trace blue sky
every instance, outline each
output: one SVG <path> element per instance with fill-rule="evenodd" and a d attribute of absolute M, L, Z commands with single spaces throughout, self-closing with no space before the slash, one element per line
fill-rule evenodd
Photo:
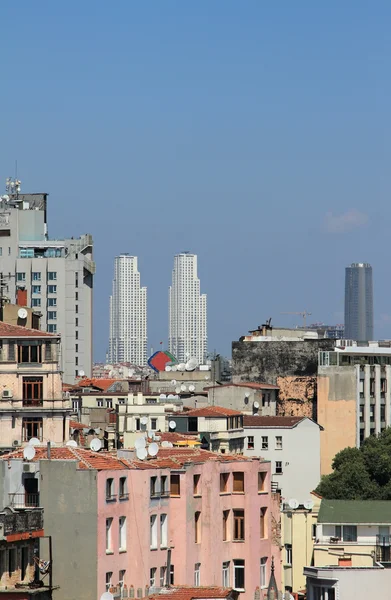
<path fill-rule="evenodd" d="M 123 251 L 138 255 L 142 284 L 148 286 L 149 346 L 167 339 L 167 301 L 174 253 L 187 249 L 198 254 L 202 291 L 208 294 L 209 348 L 229 354 L 231 341 L 271 316 L 275 324 L 297 325 L 301 318 L 281 315 L 281 311 L 312 311 L 312 321 L 339 322 L 343 321 L 344 267 L 352 262 L 370 262 L 374 267 L 376 335 L 391 338 L 389 233 L 391 221 L 390 182 L 391 136 L 390 105 L 391 4 L 387 1 L 274 2 L 217 0 L 152 2 L 72 0 L 62 3 L 42 0 L 38 2 L 2 2 L 0 7 L 2 62 L 0 178 L 13 175 L 16 158 L 23 191 L 49 191 L 49 221 L 51 238 L 93 233 L 97 266 L 94 310 L 96 359 L 103 359 L 108 340 L 108 306 L 114 257 Z"/>

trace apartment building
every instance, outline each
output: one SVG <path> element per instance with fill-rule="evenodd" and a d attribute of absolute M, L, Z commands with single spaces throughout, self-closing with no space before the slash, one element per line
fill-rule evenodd
<path fill-rule="evenodd" d="M 306 591 L 308 600 L 367 600 L 370 598 L 388 598 L 391 585 L 391 570 L 379 564 L 375 564 L 371 566 L 357 568 L 346 566 L 314 567 L 307 566 L 304 570 L 304 574 L 306 577 Z"/>
<path fill-rule="evenodd" d="M 379 433 L 391 425 L 391 341 L 371 342 L 367 344 L 351 342 L 345 346 L 337 345 L 333 351 L 324 351 L 319 353 L 318 382 L 318 422 L 323 428 L 321 435 L 321 475 L 331 472 L 331 464 L 336 453 L 348 446 L 359 447 L 367 436 Z"/>
<path fill-rule="evenodd" d="M 264 383 L 246 382 L 228 384 L 207 386 L 205 390 L 208 394 L 208 403 L 240 411 L 249 415 L 260 415 L 264 416 L 277 414 L 277 403 L 279 387 L 276 385 Z"/>
<path fill-rule="evenodd" d="M 60 355 L 60 336 L 15 325 L 9 325 L 0 321 L 0 375 L 1 379 L 0 402 L 0 450 L 7 450 L 25 445 L 34 437 L 41 441 L 50 441 L 54 444 L 64 444 L 69 438 L 70 404 L 66 394 L 63 394 L 61 371 L 59 363 Z"/>
<path fill-rule="evenodd" d="M 62 344 L 62 353 L 60 359 L 65 381 L 72 383 L 81 370 L 90 376 L 92 367 L 92 324 L 93 278 L 95 271 L 95 264 L 93 260 L 93 241 L 91 235 L 85 234 L 80 237 L 61 240 L 51 240 L 48 235 L 47 214 L 47 193 L 25 194 L 10 194 L 8 201 L 0 201 L 0 244 L 1 272 L 6 284 L 5 294 L 10 300 L 14 300 L 18 289 L 26 289 L 28 306 L 41 313 L 41 328 L 50 333 L 61 334 Z"/>
<path fill-rule="evenodd" d="M 123 450 L 116 455 L 70 447 L 54 448 L 37 447 L 35 457 L 29 464 L 38 483 L 39 505 L 45 509 L 45 532 L 53 537 L 53 560 L 56 567 L 56 583 L 60 586 L 55 598 L 59 600 L 94 600 L 106 591 L 125 596 L 129 594 L 140 598 L 166 585 L 209 586 L 233 587 L 246 600 L 253 600 L 257 588 L 267 589 L 270 576 L 272 555 L 279 570 L 279 497 L 270 493 L 270 463 L 240 456 L 220 455 L 196 449 L 159 448 L 158 456 L 145 461 L 133 460 L 133 453 Z M 0 457 L 0 496 L 24 491 L 24 463 L 21 451 Z M 69 540 L 73 540 L 71 557 L 69 553 Z"/>

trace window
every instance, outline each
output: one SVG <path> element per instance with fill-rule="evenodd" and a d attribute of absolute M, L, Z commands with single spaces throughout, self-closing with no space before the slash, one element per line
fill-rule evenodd
<path fill-rule="evenodd" d="M 47 319 L 50 320 L 56 320 L 57 318 L 57 311 L 48 311 L 47 314 Z"/>
<path fill-rule="evenodd" d="M 119 499 L 122 500 L 128 499 L 127 482 L 127 478 L 125 477 L 121 477 L 119 480 Z"/>
<path fill-rule="evenodd" d="M 17 281 L 20 282 L 25 282 L 26 278 L 26 273 L 22 272 L 18 272 L 17 275 Z"/>
<path fill-rule="evenodd" d="M 230 563 L 228 560 L 227 562 L 223 562 L 222 567 L 222 586 L 227 588 L 230 587 Z"/>
<path fill-rule="evenodd" d="M 108 478 L 106 481 L 106 502 L 115 501 L 115 497 L 114 480 L 113 478 Z"/>
<path fill-rule="evenodd" d="M 150 569 L 150 587 L 155 587 L 156 585 L 156 575 L 157 569 L 158 568 L 154 567 Z"/>
<path fill-rule="evenodd" d="M 233 541 L 243 541 L 245 538 L 245 523 L 244 510 L 240 509 L 233 509 Z"/>
<path fill-rule="evenodd" d="M 123 590 L 125 583 L 126 574 L 126 570 L 120 570 L 119 573 L 119 586 L 121 590 Z"/>
<path fill-rule="evenodd" d="M 77 330 L 76 332 L 75 330 L 75 339 L 78 340 L 78 335 L 79 335 Z"/>
<path fill-rule="evenodd" d="M 233 493 L 244 493 L 244 473 L 242 472 L 234 472 L 233 475 Z"/>
<path fill-rule="evenodd" d="M 229 489 L 229 485 L 228 487 L 229 481 L 229 473 L 221 473 L 220 476 L 220 493 L 228 493 Z"/>
<path fill-rule="evenodd" d="M 57 292 L 57 285 L 48 285 L 47 288 L 47 293 L 50 294 L 56 294 Z"/>
<path fill-rule="evenodd" d="M 75 353 L 78 353 L 78 344 L 75 344 Z"/>
<path fill-rule="evenodd" d="M 33 308 L 41 307 L 41 299 L 39 298 L 32 298 L 31 303 Z"/>
<path fill-rule="evenodd" d="M 28 342 L 18 346 L 18 363 L 42 363 L 42 344 L 34 345 L 30 345 Z M 42 383 L 42 378 L 40 380 Z"/>
<path fill-rule="evenodd" d="M 107 518 L 106 521 L 106 552 L 112 552 L 112 528 L 113 518 Z"/>
<path fill-rule="evenodd" d="M 151 430 L 156 431 L 157 429 L 157 418 L 151 418 Z"/>
<path fill-rule="evenodd" d="M 263 450 L 267 450 L 268 448 L 268 436 L 262 436 L 261 439 L 261 447 Z"/>
<path fill-rule="evenodd" d="M 77 317 L 75 319 L 75 326 L 78 327 L 79 325 L 79 321 Z"/>
<path fill-rule="evenodd" d="M 201 541 L 201 512 L 197 511 L 194 516 L 195 532 L 195 543 L 200 543 Z"/>
<path fill-rule="evenodd" d="M 171 564 L 170 567 L 170 574 L 169 581 L 170 585 L 174 585 L 174 565 Z"/>
<path fill-rule="evenodd" d="M 39 285 L 32 285 L 32 294 L 41 294 L 41 286 Z"/>
<path fill-rule="evenodd" d="M 195 565 L 194 572 L 194 585 L 195 587 L 199 587 L 201 585 L 200 582 L 200 571 L 201 565 L 200 563 L 196 563 Z"/>
<path fill-rule="evenodd" d="M 78 363 L 78 357 L 75 357 L 75 364 L 77 367 Z"/>
<path fill-rule="evenodd" d="M 316 586 L 318 585 L 312 586 L 312 584 L 310 589 L 312 594 L 312 598 L 315 600 L 335 600 L 335 587 L 330 588 L 332 587 Z"/>
<path fill-rule="evenodd" d="M 357 526 L 355 525 L 346 525 L 342 526 L 335 526 L 335 537 L 339 538 L 345 542 L 357 542 Z"/>
<path fill-rule="evenodd" d="M 106 575 L 106 591 L 109 591 L 112 586 L 112 579 L 113 573 L 111 572 L 107 572 Z"/>
<path fill-rule="evenodd" d="M 260 561 L 260 588 L 264 588 L 268 586 L 267 579 L 267 557 L 262 557 Z"/>
<path fill-rule="evenodd" d="M 8 569 L 9 577 L 11 577 L 16 569 L 16 550 L 17 549 L 13 548 L 8 550 Z"/>
<path fill-rule="evenodd" d="M 97 404 L 97 407 L 103 407 L 103 399 L 98 399 L 96 400 Z"/>
<path fill-rule="evenodd" d="M 57 333 L 57 325 L 55 324 L 48 324 L 47 327 L 48 332 L 51 333 Z M 78 375 L 77 373 L 76 375 Z"/>
<path fill-rule="evenodd" d="M 42 405 L 43 399 L 43 377 L 23 377 L 23 405 L 38 406 Z M 22 357 L 21 353 L 19 357 Z"/>
<path fill-rule="evenodd" d="M 275 466 L 275 474 L 282 474 L 283 472 L 282 465 L 282 461 L 276 461 Z"/>
<path fill-rule="evenodd" d="M 193 495 L 197 496 L 200 495 L 200 483 L 201 475 L 199 474 L 195 474 L 193 477 Z"/>
<path fill-rule="evenodd" d="M 167 496 L 168 494 L 168 481 L 167 476 L 162 476 L 161 479 L 161 495 L 163 496 Z"/>
<path fill-rule="evenodd" d="M 75 411 L 79 410 L 79 405 L 80 401 L 77 399 L 72 399 L 72 409 Z"/>
<path fill-rule="evenodd" d="M 78 301 L 78 292 L 75 292 L 75 300 Z"/>
<path fill-rule="evenodd" d="M 160 547 L 163 548 L 167 548 L 168 546 L 168 519 L 167 514 L 161 514 L 160 517 Z"/>
<path fill-rule="evenodd" d="M 106 399 L 106 408 L 112 408 L 112 399 Z"/>
<path fill-rule="evenodd" d="M 78 310 L 78 306 L 76 303 L 75 308 L 75 312 L 77 315 L 79 311 Z"/>
<path fill-rule="evenodd" d="M 282 450 L 283 446 L 282 440 L 282 436 L 276 436 L 275 441 L 275 449 L 278 450 Z"/>
<path fill-rule="evenodd" d="M 260 510 L 260 538 L 263 539 L 267 538 L 267 508 L 263 506 Z"/>
<path fill-rule="evenodd" d="M 76 271 L 75 276 L 75 287 L 78 288 L 78 274 Z"/>
<path fill-rule="evenodd" d="M 290 544 L 286 544 L 285 547 L 285 564 L 288 565 L 292 565 L 292 545 Z"/>
<path fill-rule="evenodd" d="M 229 539 L 229 529 L 228 525 L 229 521 L 229 515 L 230 511 L 228 510 L 224 510 L 223 513 L 223 541 L 228 541 Z"/>
<path fill-rule="evenodd" d="M 178 474 L 171 474 L 170 479 L 170 484 L 171 496 L 180 496 L 180 475 Z"/>
<path fill-rule="evenodd" d="M 264 492 L 265 490 L 265 486 L 267 473 L 265 472 L 259 472 L 258 475 L 258 492 Z"/>
<path fill-rule="evenodd" d="M 158 477 L 154 476 L 150 478 L 150 496 L 153 497 L 157 495 L 157 478 Z"/>
<path fill-rule="evenodd" d="M 248 436 L 247 439 L 247 449 L 254 449 L 254 436 Z"/>
<path fill-rule="evenodd" d="M 41 281 L 41 273 L 39 272 L 32 272 L 32 281 Z"/>
<path fill-rule="evenodd" d="M 234 565 L 234 589 L 236 590 L 245 591 L 245 561 L 240 559 L 236 559 L 233 561 Z"/>
<path fill-rule="evenodd" d="M 50 307 L 56 307 L 57 305 L 57 298 L 50 297 L 47 301 L 47 306 Z"/>
<path fill-rule="evenodd" d="M 58 273 L 49 271 L 47 274 L 47 280 L 50 281 L 56 281 L 57 279 L 57 274 Z"/>
<path fill-rule="evenodd" d="M 29 548 L 25 546 L 21 548 L 21 573 L 20 578 L 22 583 L 26 576 L 26 573 L 29 562 L 28 560 Z"/>
<path fill-rule="evenodd" d="M 156 549 L 157 547 L 157 516 L 155 515 L 151 515 L 150 520 L 150 545 L 151 549 Z"/>
<path fill-rule="evenodd" d="M 29 441 L 31 438 L 35 437 L 42 441 L 43 439 L 43 419 L 39 417 L 24 417 L 22 421 L 22 437 L 23 441 Z"/>
<path fill-rule="evenodd" d="M 165 566 L 161 567 L 160 568 L 160 587 L 164 587 L 166 585 L 167 581 L 166 582 L 167 571 L 167 567 Z"/>
<path fill-rule="evenodd" d="M 119 550 L 121 551 L 125 551 L 126 549 L 126 516 L 121 516 L 123 517 L 119 517 Z"/>

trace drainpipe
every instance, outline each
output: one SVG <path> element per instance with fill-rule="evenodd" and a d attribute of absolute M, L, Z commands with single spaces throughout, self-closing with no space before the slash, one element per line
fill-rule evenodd
<path fill-rule="evenodd" d="M 47 443 L 47 457 L 50 461 L 51 457 L 51 444 L 49 440 Z"/>

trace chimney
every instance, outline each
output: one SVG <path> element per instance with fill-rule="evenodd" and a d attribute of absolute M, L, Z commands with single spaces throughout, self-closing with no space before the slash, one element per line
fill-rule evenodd
<path fill-rule="evenodd" d="M 23 288 L 18 288 L 16 294 L 16 303 L 18 306 L 25 307 L 27 306 L 27 290 Z"/>

